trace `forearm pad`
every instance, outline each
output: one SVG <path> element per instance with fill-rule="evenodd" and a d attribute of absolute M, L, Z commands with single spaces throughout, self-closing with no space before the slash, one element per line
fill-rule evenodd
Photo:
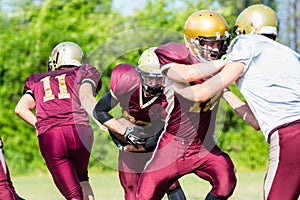
<path fill-rule="evenodd" d="M 118 104 L 118 100 L 113 97 L 112 96 L 110 92 L 107 92 L 97 103 L 95 107 L 93 112 L 93 116 L 102 124 L 103 124 L 107 121 L 113 118 L 109 113 L 109 111 L 113 108 Z"/>

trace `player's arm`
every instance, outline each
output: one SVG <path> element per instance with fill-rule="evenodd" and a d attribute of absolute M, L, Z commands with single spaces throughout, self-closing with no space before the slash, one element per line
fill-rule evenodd
<path fill-rule="evenodd" d="M 256 119 L 249 106 L 244 102 L 237 96 L 229 90 L 227 89 L 225 89 L 222 96 L 223 98 L 228 104 L 235 112 L 240 117 L 250 125 L 256 130 L 260 130 L 260 127 L 257 120 Z"/>
<path fill-rule="evenodd" d="M 104 129 L 103 125 L 98 122 L 94 117 L 93 114 L 93 110 L 97 102 L 95 97 L 94 94 L 95 87 L 92 81 L 86 81 L 82 83 L 79 89 L 79 97 L 81 104 L 81 105 L 90 116 L 101 129 Z"/>
<path fill-rule="evenodd" d="M 119 102 L 117 98 L 112 94 L 112 91 L 109 91 L 97 102 L 94 108 L 93 113 L 94 117 L 102 124 L 113 132 L 121 135 L 125 132 L 126 128 L 126 127 L 121 124 L 112 116 L 109 113 Z"/>
<path fill-rule="evenodd" d="M 82 83 L 79 89 L 79 97 L 81 104 L 81 105 L 90 116 L 93 116 L 93 110 L 97 102 L 93 94 L 94 94 L 94 89 L 92 85 L 88 82 L 83 82 L 85 83 Z"/>
<path fill-rule="evenodd" d="M 163 130 L 163 128 L 160 130 L 152 136 L 148 138 L 147 139 L 144 144 L 140 145 L 136 145 L 139 147 L 137 148 L 130 144 L 127 145 L 122 149 L 126 152 L 149 152 L 153 151 L 156 147 L 160 136 Z"/>
<path fill-rule="evenodd" d="M 171 86 L 174 90 L 176 92 L 180 94 L 187 99 L 197 102 L 203 102 L 209 99 L 213 96 L 218 92 L 224 90 L 222 89 L 226 88 L 236 80 L 242 73 L 244 68 L 244 64 L 239 62 L 231 62 L 227 64 L 226 64 L 222 70 L 218 73 L 214 75 L 210 78 L 201 84 L 191 85 L 190 85 L 179 83 L 174 82 Z"/>
<path fill-rule="evenodd" d="M 36 106 L 35 101 L 31 93 L 25 93 L 21 98 L 17 104 L 15 108 L 15 114 L 29 124 L 35 127 L 35 124 L 37 120 L 35 114 L 32 112 L 35 107 Z"/>
<path fill-rule="evenodd" d="M 111 90 L 110 92 L 106 93 L 97 103 L 94 109 L 93 113 L 95 118 L 102 124 L 106 127 L 114 134 L 118 134 L 114 136 L 118 137 L 120 135 L 128 142 L 136 147 L 137 147 L 137 144 L 141 144 L 145 142 L 146 138 L 147 137 L 143 134 L 143 128 L 141 127 L 129 127 L 121 123 L 116 119 L 112 117 L 109 113 L 110 110 L 116 106 L 119 102 Z"/>
<path fill-rule="evenodd" d="M 226 63 L 224 60 L 214 60 L 216 61 L 212 61 L 194 64 L 189 65 L 174 63 L 170 63 L 166 65 L 164 65 L 161 69 L 163 74 L 167 76 L 170 80 L 177 82 L 190 82 L 203 79 L 213 74 L 214 74 L 222 69 Z"/>

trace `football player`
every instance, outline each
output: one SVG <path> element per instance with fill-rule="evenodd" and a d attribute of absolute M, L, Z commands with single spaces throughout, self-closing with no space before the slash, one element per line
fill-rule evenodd
<path fill-rule="evenodd" d="M 194 77 L 188 77 L 191 80 L 208 77 L 216 73 L 218 73 L 203 84 L 193 86 L 179 89 L 181 94 L 188 98 L 200 101 L 206 101 L 207 98 L 217 93 L 232 83 L 236 82 L 240 91 L 251 108 L 258 121 L 266 140 L 270 144 L 269 157 L 269 166 L 264 181 L 264 200 L 298 200 L 300 193 L 300 85 L 299 79 L 300 75 L 300 55 L 288 47 L 275 41 L 277 36 L 278 24 L 277 17 L 275 11 L 269 7 L 261 4 L 255 4 L 243 10 L 236 19 L 235 30 L 238 36 L 233 40 L 232 44 L 228 50 L 226 61 L 222 61 L 203 63 L 192 66 L 184 66 L 190 74 L 194 69 Z M 167 75 L 174 80 L 181 81 L 180 77 L 171 77 L 171 73 L 175 75 L 175 68 L 171 67 Z M 176 71 L 180 75 L 183 71 Z"/>
<path fill-rule="evenodd" d="M 163 132 L 152 158 L 141 176 L 138 189 L 138 194 L 137 199 L 142 200 L 161 199 L 169 186 L 176 180 L 187 174 L 192 173 L 207 181 L 212 185 L 212 189 L 205 198 L 207 200 L 219 200 L 228 199 L 232 194 L 236 185 L 236 178 L 234 165 L 228 154 L 224 152 L 218 147 L 214 134 L 216 122 L 216 116 L 221 95 L 230 103 L 240 115 L 251 111 L 240 99 L 227 89 L 226 91 L 217 93 L 206 100 L 202 102 L 197 102 L 186 99 L 172 89 L 168 76 L 165 80 L 166 84 L 165 92 L 168 103 L 167 110 L 169 111 L 164 132 Z M 159 46 L 155 51 L 164 70 L 163 73 L 168 75 L 168 70 L 168 66 L 174 63 L 187 64 L 192 64 L 220 58 L 225 52 L 226 47 L 230 40 L 227 23 L 221 15 L 211 10 L 202 10 L 194 13 L 187 19 L 184 29 L 185 33 L 184 36 L 186 45 L 177 43 L 169 43 Z M 205 79 L 192 81 L 191 85 L 201 84 Z M 253 126 L 258 128 L 254 117 Z"/>
<path fill-rule="evenodd" d="M 150 138 L 135 148 L 120 139 L 120 141 L 116 140 L 117 135 L 111 134 L 113 139 L 120 148 L 118 161 L 119 173 L 119 178 L 124 191 L 124 198 L 127 200 L 136 200 L 136 191 L 139 180 L 140 174 L 143 170 L 146 164 L 152 156 L 152 152 L 156 146 L 157 141 L 164 126 L 164 122 L 166 115 L 166 98 L 163 94 L 163 77 L 161 73 L 158 59 L 154 52 L 157 47 L 151 47 L 143 52 L 136 67 L 129 64 L 121 64 L 115 67 L 111 75 L 110 86 L 110 91 L 99 100 L 94 110 L 94 117 L 111 131 L 111 133 L 122 135 L 131 143 L 135 145 L 135 141 L 128 140 L 128 134 L 133 136 L 140 131 L 136 131 L 136 127 L 143 127 L 144 133 Z M 181 200 L 186 199 L 177 179 L 168 187 L 168 199 L 173 200 Z M 113 118 L 108 112 L 118 104 L 121 106 L 124 118 L 134 124 L 134 130 L 130 131 L 130 125 Z M 133 150 L 144 152 L 128 152 Z"/>
<path fill-rule="evenodd" d="M 11 200 L 24 200 L 23 198 L 19 197 L 14 188 L 10 177 L 9 169 L 8 169 L 4 155 L 3 146 L 3 142 L 1 136 L 0 138 L 0 199 Z"/>
<path fill-rule="evenodd" d="M 89 120 L 88 113 L 92 115 L 92 110 L 96 103 L 95 96 L 100 89 L 102 84 L 98 70 L 91 66 L 83 63 L 84 55 L 82 49 L 78 44 L 71 42 L 61 42 L 53 50 L 49 59 L 48 72 L 30 75 L 27 79 L 24 88 L 24 93 L 14 110 L 17 115 L 28 123 L 36 128 L 40 151 L 53 178 L 55 184 L 63 196 L 69 200 L 94 200 L 93 192 L 88 180 L 88 166 L 94 135 Z M 36 109 L 36 115 L 32 112 Z"/>

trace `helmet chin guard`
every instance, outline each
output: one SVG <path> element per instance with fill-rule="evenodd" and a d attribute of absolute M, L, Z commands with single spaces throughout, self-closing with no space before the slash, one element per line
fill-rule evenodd
<path fill-rule="evenodd" d="M 162 92 L 163 87 L 161 86 L 151 86 L 144 84 L 142 84 L 143 90 L 146 94 L 148 98 L 149 97 L 159 96 Z"/>

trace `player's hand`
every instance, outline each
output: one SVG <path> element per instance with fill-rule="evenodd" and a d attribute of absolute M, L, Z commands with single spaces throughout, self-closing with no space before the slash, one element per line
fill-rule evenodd
<path fill-rule="evenodd" d="M 147 138 L 147 136 L 143 134 L 144 130 L 142 127 L 127 127 L 123 136 L 126 140 L 128 142 L 135 147 L 138 148 L 137 144 L 144 144 L 146 142 Z"/>

